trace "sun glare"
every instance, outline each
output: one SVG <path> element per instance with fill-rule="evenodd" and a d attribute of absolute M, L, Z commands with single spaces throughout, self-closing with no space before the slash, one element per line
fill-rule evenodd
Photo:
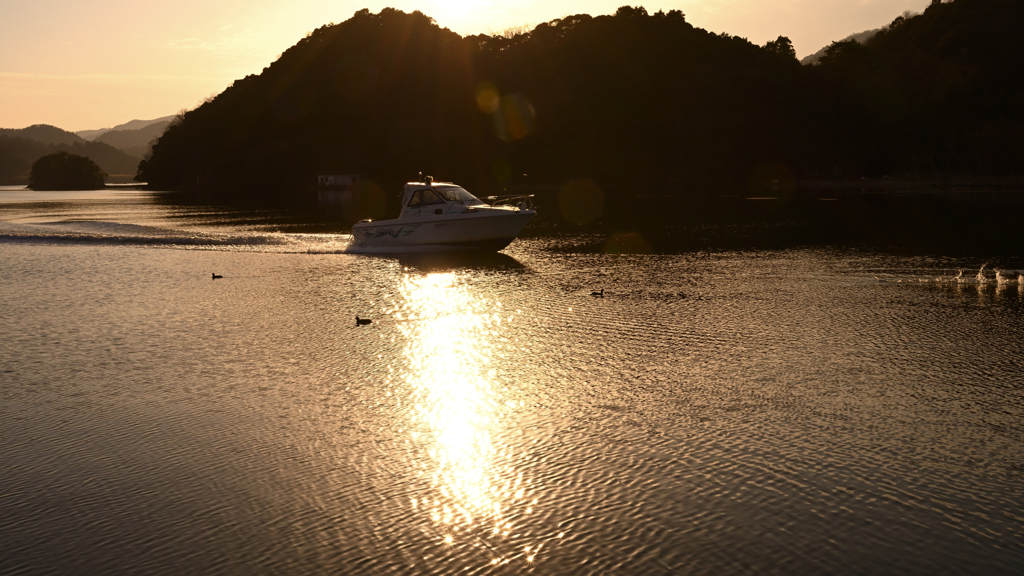
<path fill-rule="evenodd" d="M 429 482 L 432 495 L 411 500 L 415 511 L 425 515 L 445 546 L 458 546 L 467 533 L 494 540 L 497 546 L 516 532 L 515 518 L 523 518 L 538 505 L 530 483 L 521 468 L 524 454 L 517 453 L 517 448 L 502 441 L 513 426 L 519 404 L 503 397 L 502 388 L 494 377 L 494 366 L 499 360 L 494 345 L 501 337 L 501 328 L 514 319 L 496 303 L 473 292 L 463 279 L 453 273 L 436 273 L 419 276 L 408 274 L 401 281 L 399 291 L 405 302 L 400 305 L 403 322 L 398 326 L 406 340 L 404 384 L 412 408 L 409 435 L 419 454 L 416 466 Z"/>
<path fill-rule="evenodd" d="M 503 21 L 504 10 L 501 5 L 495 2 L 484 0 L 429 0 L 423 4 L 421 11 L 434 18 L 440 26 L 449 28 L 458 33 L 465 35 L 484 33 L 495 27 L 494 22 Z"/>

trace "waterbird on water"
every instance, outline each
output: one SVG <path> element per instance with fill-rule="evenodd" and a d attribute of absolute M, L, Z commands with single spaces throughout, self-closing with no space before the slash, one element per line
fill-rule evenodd
<path fill-rule="evenodd" d="M 590 295 L 592 296 L 599 297 L 603 297 L 604 288 L 603 288 L 599 291 L 591 291 Z"/>
<path fill-rule="evenodd" d="M 359 326 L 364 325 L 368 325 L 372 323 L 372 319 L 362 319 L 357 315 L 355 316 L 356 320 L 356 325 Z"/>
<path fill-rule="evenodd" d="M 219 279 L 224 277 L 221 275 L 217 275 L 216 273 L 212 273 L 212 279 L 214 280 Z"/>

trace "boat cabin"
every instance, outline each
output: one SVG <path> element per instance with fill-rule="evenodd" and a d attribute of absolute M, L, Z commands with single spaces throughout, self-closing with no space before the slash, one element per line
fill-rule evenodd
<path fill-rule="evenodd" d="M 405 185 L 400 218 L 424 216 L 466 212 L 469 207 L 486 205 L 485 203 L 456 184 L 428 182 L 410 182 Z"/>

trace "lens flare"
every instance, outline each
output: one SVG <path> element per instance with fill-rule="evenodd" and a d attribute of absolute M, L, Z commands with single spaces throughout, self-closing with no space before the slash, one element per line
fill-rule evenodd
<path fill-rule="evenodd" d="M 486 114 L 492 114 L 498 111 L 501 101 L 497 87 L 493 84 L 488 82 L 481 82 L 476 89 L 476 102 L 480 111 Z"/>
<path fill-rule="evenodd" d="M 535 110 L 527 98 L 521 94 L 510 94 L 501 98 L 500 107 L 493 115 L 497 136 L 504 141 L 512 141 L 521 139 L 527 136 L 534 130 L 535 120 Z"/>

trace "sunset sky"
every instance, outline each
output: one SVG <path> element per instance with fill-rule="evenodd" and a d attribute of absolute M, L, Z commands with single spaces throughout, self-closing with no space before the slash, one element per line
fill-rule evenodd
<path fill-rule="evenodd" d="M 259 72 L 311 30 L 328 23 L 344 21 L 364 7 L 375 13 L 388 6 L 408 12 L 419 10 L 459 34 L 498 33 L 511 27 L 530 26 L 572 14 L 612 14 L 625 0 L 390 0 L 382 3 L 359 0 L 179 0 L 175 2 L 138 0 L 4 0 L 0 5 L 0 128 L 20 128 L 34 124 L 50 124 L 72 131 L 109 127 L 135 119 L 153 119 L 195 107 L 204 99 L 220 92 L 236 79 Z M 930 0 L 676 0 L 635 2 L 650 11 L 680 9 L 692 25 L 715 32 L 726 32 L 762 44 L 783 34 L 792 39 L 800 58 L 848 35 L 887 24 L 905 10 L 923 11 Z"/>

